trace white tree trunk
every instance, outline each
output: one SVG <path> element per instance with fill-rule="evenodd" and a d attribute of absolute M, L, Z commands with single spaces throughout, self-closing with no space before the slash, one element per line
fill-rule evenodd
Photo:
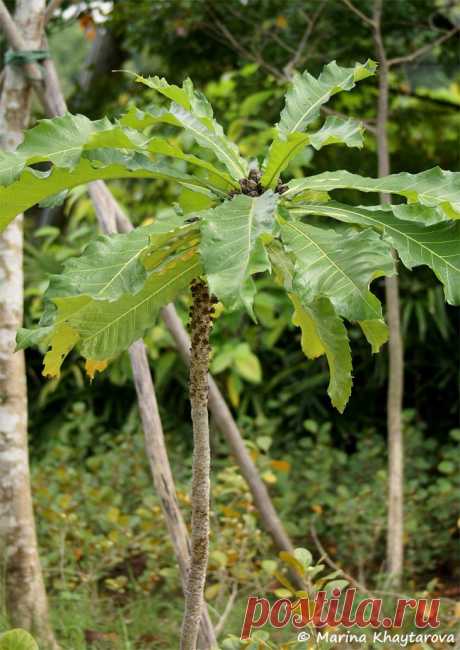
<path fill-rule="evenodd" d="M 13 626 L 28 629 L 38 638 L 44 648 L 57 648 L 49 623 L 47 601 L 38 553 L 30 487 L 27 435 L 27 393 L 24 356 L 22 352 L 14 352 L 16 331 L 22 325 L 23 307 L 22 236 L 22 215 L 19 215 L 0 236 L 0 487 L 0 556 L 5 572 L 5 600 L 10 621 Z M 9 151 L 14 150 L 22 139 L 22 133 L 27 124 L 30 111 L 30 87 L 20 68 L 9 65 L 6 69 L 3 90 L 0 100 L 0 133 L 1 147 Z M 42 38 L 45 0 L 18 0 L 14 17 L 29 49 L 39 49 Z"/>

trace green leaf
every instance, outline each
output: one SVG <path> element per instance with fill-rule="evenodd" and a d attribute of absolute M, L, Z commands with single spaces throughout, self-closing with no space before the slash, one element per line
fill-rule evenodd
<path fill-rule="evenodd" d="M 49 197 L 54 195 L 66 189 L 75 187 L 95 180 L 105 180 L 125 178 L 144 178 L 169 180 L 199 192 L 209 194 L 209 185 L 206 181 L 180 172 L 163 164 L 155 164 L 144 155 L 136 152 L 123 154 L 119 150 L 101 150 L 93 152 L 84 152 L 78 164 L 71 170 L 54 167 L 48 172 L 42 172 L 26 167 L 17 180 L 12 184 L 5 187 L 0 187 L 0 230 L 4 229 L 16 215 Z"/>
<path fill-rule="evenodd" d="M 60 322 L 65 322 L 80 335 L 80 350 L 86 359 L 106 359 L 126 349 L 136 340 L 143 337 L 145 333 L 154 323 L 161 307 L 175 299 L 178 293 L 188 286 L 193 279 L 201 274 L 201 264 L 197 253 L 192 249 L 165 263 L 148 277 L 141 291 L 134 295 L 127 294 L 112 302 L 95 300 L 86 295 L 53 298 L 57 308 L 55 320 L 57 327 Z"/>
<path fill-rule="evenodd" d="M 263 174 L 261 182 L 264 187 L 275 187 L 277 180 L 282 172 L 304 147 L 310 145 L 318 150 L 327 145 L 334 144 L 345 144 L 350 147 L 363 147 L 363 128 L 361 123 L 352 119 L 344 119 L 330 115 L 326 120 L 322 128 L 314 133 L 301 133 L 297 131 L 290 133 L 287 137 L 277 136 L 273 141 L 263 165 Z"/>
<path fill-rule="evenodd" d="M 310 135 L 310 143 L 314 148 L 318 150 L 327 145 L 336 144 L 344 144 L 349 147 L 356 147 L 361 148 L 363 145 L 363 128 L 362 123 L 351 118 L 345 119 L 334 116 L 328 116 L 325 122 L 320 130 Z"/>
<path fill-rule="evenodd" d="M 115 300 L 125 293 L 134 294 L 141 290 L 145 283 L 147 275 L 147 268 L 152 265 L 152 259 L 148 256 L 155 254 L 155 262 L 158 263 L 158 254 L 162 260 L 173 252 L 177 252 L 181 246 L 190 247 L 190 238 L 195 233 L 195 243 L 198 243 L 196 224 L 186 224 L 178 227 L 172 222 L 169 228 L 162 222 L 157 222 L 150 225 L 138 228 L 127 234 L 100 236 L 90 243 L 80 257 L 72 258 L 65 263 L 63 271 L 60 275 L 60 282 L 67 282 L 73 293 L 85 294 L 99 300 Z"/>
<path fill-rule="evenodd" d="M 288 221 L 281 226 L 282 237 L 288 250 L 293 254 L 295 265 L 293 285 L 295 291 L 301 293 L 303 301 L 313 302 L 318 295 L 328 296 L 338 313 L 350 321 L 382 319 L 382 310 L 380 302 L 368 289 L 372 280 L 381 276 L 395 274 L 394 263 L 389 244 L 371 229 L 360 232 L 349 229 L 338 232 L 312 226 L 296 221 Z"/>
<path fill-rule="evenodd" d="M 376 67 L 375 62 L 369 60 L 364 64 L 357 64 L 352 68 L 342 68 L 334 61 L 325 66 L 318 79 L 316 79 L 306 71 L 302 74 L 295 73 L 292 84 L 286 95 L 285 107 L 282 112 L 278 128 L 280 135 L 286 138 L 294 131 L 304 131 L 309 124 L 316 119 L 323 104 L 327 103 L 331 96 L 341 91 L 353 89 L 356 82 L 374 74 Z"/>
<path fill-rule="evenodd" d="M 344 222 L 372 226 L 382 231 L 384 237 L 397 250 L 400 257 L 405 266 L 410 269 L 416 266 L 425 265 L 430 267 L 444 286 L 445 295 L 448 303 L 456 305 L 460 303 L 460 222 L 444 222 L 426 227 L 396 218 L 390 211 L 350 206 L 334 202 L 322 204 L 306 204 L 292 210 L 296 215 L 305 214 L 311 214 L 329 216 Z"/>
<path fill-rule="evenodd" d="M 58 167 L 71 169 L 78 163 L 85 145 L 89 145 L 92 135 L 98 132 L 115 129 L 112 123 L 106 118 L 94 122 L 82 115 L 73 115 L 67 112 L 65 115 L 51 119 L 44 119 L 38 122 L 37 126 L 27 131 L 23 143 L 18 147 L 17 152 L 19 156 L 24 156 L 28 165 L 39 162 L 49 161 Z M 97 143 L 90 148 L 95 148 L 103 145 Z"/>
<path fill-rule="evenodd" d="M 14 629 L 0 635 L 0 650 L 39 650 L 38 644 L 36 642 L 30 634 L 24 630 L 20 629 Z"/>
<path fill-rule="evenodd" d="M 242 343 L 237 346 L 234 356 L 234 363 L 236 372 L 244 379 L 255 384 L 260 383 L 262 379 L 262 369 L 258 358 L 251 350 L 247 343 Z"/>
<path fill-rule="evenodd" d="M 136 74 L 135 79 L 136 83 L 141 83 L 155 90 L 171 100 L 182 106 L 187 110 L 191 110 L 190 98 L 186 91 L 182 88 L 173 84 L 169 84 L 165 78 L 161 78 L 157 76 L 146 78 Z"/>
<path fill-rule="evenodd" d="M 285 139 L 277 137 L 273 140 L 266 158 L 263 164 L 263 174 L 261 180 L 261 186 L 274 188 L 281 172 L 286 168 L 291 160 L 298 154 L 301 149 L 309 144 L 310 136 L 304 133 L 294 132 Z"/>
<path fill-rule="evenodd" d="M 147 150 L 152 153 L 158 154 L 177 159 L 182 160 L 192 165 L 199 167 L 208 171 L 212 182 L 216 183 L 217 178 L 224 188 L 233 187 L 239 187 L 239 185 L 227 174 L 211 163 L 194 155 L 183 152 L 181 148 L 176 145 L 169 142 L 162 138 L 155 137 L 148 140 Z"/>
<path fill-rule="evenodd" d="M 336 189 L 348 188 L 366 192 L 382 192 L 398 194 L 406 197 L 409 203 L 417 202 L 425 206 L 434 207 L 439 205 L 447 218 L 460 218 L 460 172 L 449 172 L 436 167 L 429 170 L 416 174 L 403 173 L 395 174 L 382 178 L 369 178 L 350 173 L 346 171 L 326 172 L 301 179 L 295 179 L 289 182 L 287 191 L 283 194 L 283 198 L 292 198 L 305 190 L 318 190 L 327 192 Z M 424 220 L 426 214 L 422 211 L 420 220 Z"/>
<path fill-rule="evenodd" d="M 330 379 L 328 391 L 332 404 L 342 413 L 350 397 L 352 385 L 352 367 L 351 352 L 345 326 L 342 320 L 337 314 L 331 302 L 327 297 L 321 296 L 315 299 L 313 303 L 309 304 L 299 295 L 303 307 L 313 322 L 316 336 L 321 342 L 327 358 L 330 374 Z"/>
<path fill-rule="evenodd" d="M 39 345 L 41 343 L 45 341 L 48 336 L 52 333 L 52 327 L 49 326 L 45 327 L 40 327 L 32 329 L 21 328 L 17 331 L 16 338 L 16 350 L 20 350 Z"/>
<path fill-rule="evenodd" d="M 295 319 L 302 329 L 302 348 L 307 357 L 314 358 L 322 354 L 326 354 L 330 373 L 330 380 L 328 388 L 328 393 L 334 406 L 342 413 L 351 394 L 352 380 L 352 366 L 351 353 L 345 326 L 341 318 L 337 315 L 331 302 L 327 297 L 321 296 L 315 299 L 313 303 L 309 304 L 302 299 L 302 295 L 292 293 L 294 272 L 292 263 L 278 241 L 274 241 L 268 247 L 276 281 L 286 288 L 295 308 Z"/>
<path fill-rule="evenodd" d="M 399 204 L 391 205 L 391 210 L 397 218 L 407 221 L 415 221 L 426 226 L 448 220 L 447 216 L 440 207 L 430 207 L 421 205 L 417 203 L 411 203 L 407 204 Z"/>
<path fill-rule="evenodd" d="M 247 176 L 248 172 L 248 163 L 240 156 L 237 146 L 226 137 L 221 126 L 214 120 L 210 118 L 199 118 L 179 104 L 172 102 L 168 110 L 156 107 L 152 107 L 143 112 L 138 110 L 130 110 L 121 118 L 120 124 L 134 128 L 141 129 L 161 123 L 171 124 L 190 132 L 199 145 L 212 151 L 219 161 L 224 164 L 233 179 L 237 180 Z"/>
<path fill-rule="evenodd" d="M 294 549 L 294 556 L 303 566 L 305 570 L 312 565 L 313 559 L 312 555 L 310 551 L 304 548 L 299 547 Z"/>
<path fill-rule="evenodd" d="M 383 344 L 387 342 L 389 337 L 388 327 L 384 321 L 380 319 L 373 320 L 363 320 L 358 322 L 367 340 L 371 346 L 373 353 L 377 353 Z"/>
<path fill-rule="evenodd" d="M 244 195 L 239 195 L 214 209 L 206 212 L 202 221 L 201 230 L 202 234 L 200 250 L 210 289 L 230 311 L 244 305 L 252 316 L 255 287 L 250 275 L 270 269 L 270 264 L 262 239 L 272 237 L 277 197 L 271 190 L 255 198 Z"/>

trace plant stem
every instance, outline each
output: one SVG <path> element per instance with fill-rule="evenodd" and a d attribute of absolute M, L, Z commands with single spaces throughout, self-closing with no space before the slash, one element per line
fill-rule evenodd
<path fill-rule="evenodd" d="M 210 471 L 210 454 L 208 404 L 209 337 L 211 326 L 211 301 L 207 284 L 202 281 L 192 282 L 191 336 L 190 391 L 191 412 L 193 427 L 194 449 L 193 453 L 191 561 L 185 598 L 185 609 L 182 630 L 180 650 L 196 650 L 197 639 L 204 601 L 204 591 L 208 559 L 209 533 Z"/>
<path fill-rule="evenodd" d="M 399 285 L 397 276 L 385 278 L 386 292 L 387 318 L 389 329 L 389 368 L 387 402 L 388 464 L 388 505 L 387 546 L 386 553 L 388 577 L 387 585 L 396 589 L 401 586 L 404 556 L 404 445 L 402 427 L 403 390 L 404 386 L 404 355 L 400 316 Z M 381 29 L 382 0 L 374 0 L 374 38 L 379 64 L 379 88 L 377 126 L 378 164 L 379 178 L 390 174 L 390 158 L 387 129 L 389 114 L 389 66 Z M 391 203 L 391 197 L 387 194 L 381 194 L 381 203 Z"/>

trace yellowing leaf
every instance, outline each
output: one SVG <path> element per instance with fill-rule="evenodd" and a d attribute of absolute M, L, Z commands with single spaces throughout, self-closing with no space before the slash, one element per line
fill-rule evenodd
<path fill-rule="evenodd" d="M 288 22 L 285 16 L 283 15 L 278 15 L 275 20 L 276 27 L 280 29 L 286 29 L 288 26 Z"/>
<path fill-rule="evenodd" d="M 280 559 L 288 564 L 295 572 L 301 576 L 303 576 L 305 572 L 303 564 L 292 554 L 286 551 L 281 551 L 279 554 Z"/>
<path fill-rule="evenodd" d="M 274 594 L 279 598 L 288 598 L 292 596 L 292 593 L 288 590 L 283 588 L 279 588 L 274 591 Z"/>
<path fill-rule="evenodd" d="M 292 318 L 293 324 L 301 328 L 301 346 L 303 351 L 307 358 L 314 359 L 324 354 L 325 350 L 321 341 L 316 331 L 313 319 L 303 307 L 298 297 L 294 294 L 289 294 L 290 299 L 294 306 L 294 312 Z"/>
<path fill-rule="evenodd" d="M 43 375 L 49 377 L 58 377 L 60 373 L 60 368 L 64 359 L 79 339 L 79 334 L 70 326 L 65 323 L 61 323 L 56 329 L 50 341 L 50 348 L 44 358 L 44 362 Z"/>
<path fill-rule="evenodd" d="M 272 460 L 270 464 L 272 468 L 276 470 L 282 472 L 287 473 L 289 472 L 291 468 L 291 464 L 287 461 L 283 460 Z"/>
<path fill-rule="evenodd" d="M 229 398 L 232 405 L 236 408 L 239 406 L 240 400 L 240 393 L 242 388 L 241 381 L 236 375 L 232 373 L 228 376 L 227 381 L 227 389 Z"/>
<path fill-rule="evenodd" d="M 112 507 L 107 510 L 107 511 L 105 516 L 108 521 L 112 523 L 118 523 L 120 516 L 120 510 L 116 507 Z"/>
<path fill-rule="evenodd" d="M 277 481 L 277 477 L 270 471 L 266 471 L 261 475 L 263 480 L 267 483 L 270 484 L 275 484 Z"/>
<path fill-rule="evenodd" d="M 88 376 L 89 376 L 92 381 L 96 372 L 101 372 L 106 369 L 108 364 L 108 360 L 99 360 L 87 359 L 85 362 L 85 369 Z"/>

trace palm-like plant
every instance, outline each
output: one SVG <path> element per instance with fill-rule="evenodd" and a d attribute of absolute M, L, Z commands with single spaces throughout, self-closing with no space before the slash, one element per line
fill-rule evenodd
<path fill-rule="evenodd" d="M 452 220 L 460 217 L 460 175 L 435 168 L 417 175 L 402 173 L 379 179 L 365 178 L 345 171 L 327 172 L 283 183 L 280 176 L 294 156 L 307 145 L 317 149 L 333 143 L 362 147 L 362 126 L 355 120 L 329 116 L 317 132 L 307 131 L 331 96 L 375 73 L 375 65 L 371 60 L 347 69 L 330 62 L 317 79 L 306 73 L 295 75 L 271 143 L 261 167 L 242 158 L 236 145 L 227 139 L 206 98 L 187 79 L 181 88 L 157 77 L 135 79 L 168 98 L 170 105 L 128 110 L 115 124 L 106 118 L 94 122 L 79 114 L 44 120 L 26 134 L 25 140 L 15 154 L 1 154 L 0 163 L 0 225 L 4 227 L 18 213 L 51 196 L 61 198 L 68 189 L 94 180 L 137 177 L 175 181 L 186 190 L 182 203 L 186 211 L 125 234 L 95 238 L 80 257 L 67 261 L 60 275 L 51 277 L 40 327 L 18 332 L 18 347 L 40 343 L 49 345 L 44 361 L 44 375 L 55 376 L 68 352 L 77 345 L 91 375 L 152 327 L 160 308 L 192 285 L 190 396 L 194 435 L 192 499 L 192 560 L 182 635 L 182 650 L 195 649 L 206 573 L 209 524 L 209 440 L 207 406 L 207 376 L 212 303 L 219 300 L 227 310 L 243 308 L 254 318 L 255 274 L 268 273 L 287 291 L 294 308 L 293 322 L 300 327 L 303 352 L 311 359 L 326 354 L 330 372 L 329 394 L 333 405 L 342 412 L 352 389 L 352 361 L 344 320 L 359 323 L 374 352 L 388 339 L 380 302 L 369 288 L 374 278 L 395 274 L 392 247 L 406 266 L 429 265 L 443 284 L 447 302 L 460 303 L 460 223 Z M 330 200 L 329 192 L 339 188 L 399 194 L 408 202 L 388 206 L 357 207 Z M 189 133 L 204 155 L 187 154 L 177 143 L 150 134 L 157 124 L 173 125 Z M 181 171 L 171 160 L 181 160 L 191 172 Z M 50 163 L 49 171 L 38 171 L 34 163 Z M 329 217 L 312 225 L 309 215 Z M 201 210 L 193 212 L 199 194 Z"/>

